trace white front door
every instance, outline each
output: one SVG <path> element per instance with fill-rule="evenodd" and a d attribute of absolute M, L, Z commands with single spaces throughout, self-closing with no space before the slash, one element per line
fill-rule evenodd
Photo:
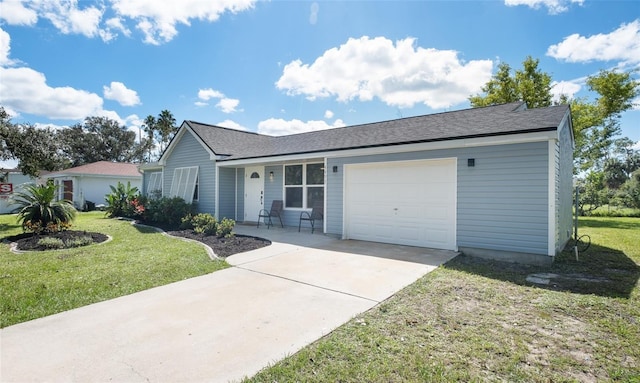
<path fill-rule="evenodd" d="M 244 210 L 244 222 L 257 222 L 259 213 L 261 209 L 264 209 L 264 167 L 260 166 L 261 167 L 249 167 L 245 168 L 245 187 Z"/>

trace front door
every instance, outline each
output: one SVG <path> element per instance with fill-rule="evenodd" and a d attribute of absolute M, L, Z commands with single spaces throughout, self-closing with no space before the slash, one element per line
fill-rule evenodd
<path fill-rule="evenodd" d="M 73 201 L 73 184 L 72 180 L 64 180 L 63 183 L 63 199 L 66 200 Z"/>
<path fill-rule="evenodd" d="M 245 170 L 245 189 L 244 212 L 244 222 L 257 222 L 259 213 L 261 209 L 264 209 L 264 167 L 247 167 Z"/>

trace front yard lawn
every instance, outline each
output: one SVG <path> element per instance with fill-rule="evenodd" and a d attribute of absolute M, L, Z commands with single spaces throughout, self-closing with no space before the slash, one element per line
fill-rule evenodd
<path fill-rule="evenodd" d="M 0 326 L 4 327 L 101 301 L 106 300 L 208 273 L 228 267 L 226 262 L 219 260 L 212 261 L 203 247 L 196 243 L 190 243 L 174 238 L 166 237 L 149 227 L 137 227 L 126 221 L 105 218 L 103 212 L 78 213 L 72 229 L 103 233 L 112 236 L 112 240 L 105 243 L 72 249 L 16 254 L 10 252 L 7 244 L 0 245 Z M 16 215 L 0 215 L 0 239 L 21 233 L 21 228 L 16 222 Z"/>
<path fill-rule="evenodd" d="M 640 289 L 637 284 L 640 273 L 640 218 L 585 218 L 580 221 L 580 234 L 589 234 L 593 241 L 591 249 L 576 261 L 573 252 L 562 253 L 552 267 L 530 267 L 459 256 L 376 307 L 354 319 L 301 351 L 262 371 L 245 382 L 441 382 L 464 381 L 553 382 L 640 382 Z M 549 285 L 539 285 L 526 281 L 531 274 L 549 275 Z"/>

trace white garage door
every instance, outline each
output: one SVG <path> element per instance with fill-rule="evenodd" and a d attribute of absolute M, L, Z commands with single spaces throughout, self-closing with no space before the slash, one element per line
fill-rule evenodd
<path fill-rule="evenodd" d="M 345 238 L 452 250 L 456 250 L 456 158 L 446 159 L 393 162 L 345 165 Z"/>

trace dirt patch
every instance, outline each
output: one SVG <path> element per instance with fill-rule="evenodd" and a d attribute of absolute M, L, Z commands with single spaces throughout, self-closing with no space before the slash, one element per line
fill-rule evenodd
<path fill-rule="evenodd" d="M 62 247 L 63 248 L 80 247 L 77 245 L 78 241 L 86 241 L 86 245 L 100 243 L 106 241 L 109 237 L 105 234 L 93 232 L 65 230 L 57 233 L 49 234 L 42 234 L 38 235 L 33 233 L 25 233 L 6 238 L 7 241 L 16 243 L 16 249 L 22 251 L 41 251 L 50 250 L 53 248 L 43 245 L 42 239 L 60 239 L 64 245 L 76 243 L 76 245 L 70 245 Z M 90 237 L 91 241 L 85 240 L 85 239 Z"/>
<path fill-rule="evenodd" d="M 186 238 L 201 242 L 211 247 L 216 255 L 223 258 L 235 254 L 253 250 L 267 246 L 271 244 L 271 241 L 256 237 L 240 235 L 236 235 L 230 238 L 218 237 L 214 235 L 197 234 L 192 230 L 170 230 L 165 232 L 173 236 Z"/>

